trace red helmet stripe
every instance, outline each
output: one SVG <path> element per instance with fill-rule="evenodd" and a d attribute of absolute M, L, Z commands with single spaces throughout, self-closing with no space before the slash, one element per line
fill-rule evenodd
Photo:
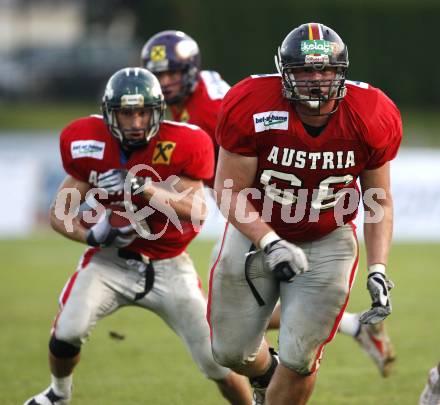
<path fill-rule="evenodd" d="M 314 23 L 310 23 L 309 26 L 309 39 L 312 40 L 322 39 L 322 32 L 320 24 Z"/>

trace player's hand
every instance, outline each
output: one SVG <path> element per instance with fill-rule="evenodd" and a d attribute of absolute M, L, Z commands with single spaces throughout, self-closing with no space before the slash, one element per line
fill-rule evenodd
<path fill-rule="evenodd" d="M 264 259 L 269 268 L 273 273 L 276 279 L 283 281 L 291 281 L 295 275 L 303 273 L 308 270 L 308 262 L 305 254 L 303 250 L 297 246 L 282 239 L 280 239 L 271 243 L 264 248 Z"/>
<path fill-rule="evenodd" d="M 103 247 L 117 247 L 119 248 L 127 246 L 132 243 L 137 236 L 136 232 L 134 232 L 134 228 L 132 224 L 122 227 L 114 227 L 110 224 L 109 219 L 111 214 L 111 210 L 106 210 L 104 218 L 101 220 L 88 230 L 86 238 L 88 246 Z"/>
<path fill-rule="evenodd" d="M 372 305 L 371 309 L 365 312 L 360 316 L 359 321 L 364 324 L 377 324 L 386 318 L 392 311 L 390 291 L 394 286 L 393 282 L 387 279 L 383 273 L 379 272 L 374 272 L 368 275 L 367 285 L 372 301 Z"/>
<path fill-rule="evenodd" d="M 107 171 L 98 175 L 97 182 L 97 187 L 103 189 L 107 191 L 109 195 L 121 195 L 124 191 L 124 186 L 128 172 L 126 169 L 111 169 Z M 143 178 L 136 176 L 130 176 L 130 191 L 134 194 L 138 190 L 145 184 L 145 180 Z"/>

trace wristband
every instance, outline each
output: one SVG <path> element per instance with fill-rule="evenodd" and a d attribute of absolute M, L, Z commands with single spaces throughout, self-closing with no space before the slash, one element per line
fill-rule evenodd
<path fill-rule="evenodd" d="M 385 275 L 386 267 L 384 264 L 378 263 L 377 264 L 373 264 L 368 267 L 368 273 L 370 274 L 375 272 L 380 273 L 384 275 Z"/>
<path fill-rule="evenodd" d="M 258 244 L 260 248 L 264 250 L 265 247 L 270 244 L 281 239 L 274 231 L 270 231 L 261 238 Z"/>
<path fill-rule="evenodd" d="M 89 228 L 87 231 L 86 237 L 86 241 L 87 245 L 94 247 L 99 247 L 100 245 L 96 240 L 96 239 L 93 233 Z"/>

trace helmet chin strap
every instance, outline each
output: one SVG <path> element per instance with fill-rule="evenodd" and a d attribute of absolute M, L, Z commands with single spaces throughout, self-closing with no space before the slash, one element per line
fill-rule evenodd
<path fill-rule="evenodd" d="M 292 102 L 296 102 L 301 104 L 307 108 L 313 111 L 313 113 L 302 112 L 303 114 L 315 116 L 330 115 L 337 110 L 341 98 L 345 96 L 346 89 L 342 86 L 340 97 L 335 99 L 333 97 L 338 95 L 339 89 L 342 85 L 342 81 L 345 75 L 338 72 L 329 87 L 329 92 L 328 96 L 323 96 L 321 88 L 314 88 L 311 85 L 309 88 L 310 96 L 304 95 L 299 92 L 293 72 L 285 73 L 281 60 L 281 48 L 278 46 L 278 52 L 274 56 L 274 60 L 276 68 L 282 79 L 283 83 L 289 81 L 291 85 L 288 87 L 283 84 L 283 95 Z M 322 107 L 334 99 L 335 100 L 335 104 L 331 111 L 327 113 L 322 113 Z M 341 85 L 335 86 L 335 82 Z M 316 99 L 310 99 L 313 95 Z"/>
<path fill-rule="evenodd" d="M 322 90 L 320 81 L 311 81 L 302 86 L 298 86 L 293 71 L 287 74 L 290 81 L 293 85 L 293 89 L 291 90 L 291 94 L 296 96 L 297 102 L 313 111 L 309 113 L 302 111 L 303 114 L 313 116 L 329 115 L 337 110 L 333 109 L 328 113 L 321 112 L 323 108 L 332 101 L 332 97 L 337 93 L 337 89 L 331 83 L 329 86 L 329 94 L 325 96 Z M 300 88 L 307 88 L 309 95 L 301 94 L 300 92 Z M 339 102 L 335 105 L 337 106 Z"/>
<path fill-rule="evenodd" d="M 141 147 L 146 145 L 148 143 L 146 139 L 146 133 L 148 129 L 146 128 L 139 129 L 139 131 L 143 131 L 144 135 L 141 139 L 129 139 L 125 136 L 125 132 L 133 132 L 131 131 L 125 131 L 118 128 L 113 128 L 112 133 L 116 132 L 116 131 L 121 133 L 121 135 L 122 139 L 118 138 L 120 144 L 122 148 L 130 152 L 135 150 Z"/>

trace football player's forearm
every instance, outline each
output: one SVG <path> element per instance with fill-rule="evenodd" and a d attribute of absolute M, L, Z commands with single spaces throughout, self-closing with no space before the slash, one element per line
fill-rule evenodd
<path fill-rule="evenodd" d="M 225 217 L 231 223 L 241 232 L 247 237 L 258 247 L 261 239 L 266 235 L 273 230 L 268 224 L 263 221 L 259 213 L 248 199 L 238 192 L 232 192 L 231 199 L 229 207 L 223 207 L 220 200 L 218 203 L 220 209 Z M 245 221 L 236 214 L 239 212 L 246 213 L 246 217 L 250 218 L 254 217 L 255 219 L 251 221 Z"/>
<path fill-rule="evenodd" d="M 76 214 L 80 205 L 85 199 L 86 194 L 90 189 L 90 185 L 86 182 L 78 179 L 70 175 L 67 175 L 61 184 L 56 196 L 51 205 L 49 214 L 51 226 L 55 231 L 68 238 L 75 241 L 86 243 L 86 237 L 87 229 L 83 226 L 81 224 L 78 218 L 76 218 Z"/>
<path fill-rule="evenodd" d="M 161 188 L 152 186 L 144 189 L 144 196 L 152 208 L 157 209 L 165 214 L 169 210 L 171 212 L 175 212 L 179 219 L 186 221 L 192 221 L 200 223 L 206 219 L 208 211 L 205 199 L 204 200 L 203 189 L 197 189 L 195 192 L 191 190 L 189 194 L 181 198 L 177 194 Z"/>
<path fill-rule="evenodd" d="M 72 240 L 87 244 L 86 243 L 86 239 L 87 229 L 80 224 L 78 219 L 74 218 L 72 220 L 70 223 L 66 223 L 66 219 L 60 219 L 55 215 L 55 211 L 52 206 L 50 213 L 50 222 L 51 226 L 55 231 L 64 236 Z"/>
<path fill-rule="evenodd" d="M 382 205 L 383 211 L 383 216 L 382 220 L 376 223 L 364 223 L 364 236 L 367 254 L 367 265 L 369 266 L 379 263 L 386 265 L 387 263 L 392 238 L 393 226 L 393 205 L 391 195 L 389 195 Z"/>

